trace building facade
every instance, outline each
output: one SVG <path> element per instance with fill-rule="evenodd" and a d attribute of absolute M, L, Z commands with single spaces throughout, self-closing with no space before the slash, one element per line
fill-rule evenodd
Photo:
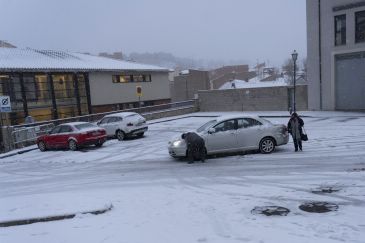
<path fill-rule="evenodd" d="M 210 90 L 210 85 L 209 80 L 208 71 L 195 70 L 189 69 L 190 70 L 185 70 L 181 72 L 178 76 L 174 77 L 173 83 L 171 87 L 171 93 L 172 101 L 176 102 L 190 100 L 196 98 L 197 94 L 198 94 L 198 90 Z"/>
<path fill-rule="evenodd" d="M 236 79 L 248 81 L 250 79 L 256 76 L 257 75 L 253 72 L 249 72 L 249 66 L 247 65 L 233 65 L 231 66 L 225 66 L 209 71 L 209 77 L 210 81 L 211 89 L 218 89 L 228 81 Z"/>
<path fill-rule="evenodd" d="M 57 51 L 49 51 L 29 49 L 9 48 L 0 48 L 0 96 L 10 96 L 12 112 L 1 114 L 2 124 L 11 125 L 24 123 L 24 117 L 31 116 L 37 121 L 42 121 L 70 117 L 99 112 L 103 112 L 136 107 L 140 105 L 152 105 L 170 102 L 170 95 L 168 73 L 168 69 L 159 67 L 77 53 L 72 53 Z M 136 93 L 137 86 L 142 87 L 142 97 L 138 98 Z"/>
<path fill-rule="evenodd" d="M 365 1 L 355 0 L 307 0 L 307 26 L 308 52 L 307 56 L 308 74 L 308 105 L 310 110 L 365 110 Z"/>

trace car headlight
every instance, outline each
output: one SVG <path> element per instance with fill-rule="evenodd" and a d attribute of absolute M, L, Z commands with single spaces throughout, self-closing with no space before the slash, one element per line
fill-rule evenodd
<path fill-rule="evenodd" d="M 175 147 L 177 147 L 181 145 L 182 143 L 182 141 L 181 140 L 177 140 L 175 141 L 171 144 Z"/>

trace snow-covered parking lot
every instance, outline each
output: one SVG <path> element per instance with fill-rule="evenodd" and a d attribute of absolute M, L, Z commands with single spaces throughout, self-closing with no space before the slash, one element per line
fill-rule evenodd
<path fill-rule="evenodd" d="M 204 163 L 188 164 L 184 161 L 175 160 L 167 154 L 167 141 L 174 135 L 197 127 L 212 118 L 204 117 L 193 117 L 150 124 L 145 138 L 122 141 L 110 140 L 100 149 L 91 148 L 80 151 L 53 151 L 41 152 L 37 150 L 1 159 L 0 164 L 0 221 L 75 213 L 102 208 L 106 205 L 113 204 L 113 209 L 107 213 L 98 215 L 79 214 L 73 219 L 0 228 L 0 242 L 24 242 L 33 243 L 48 242 L 102 242 L 119 243 L 226 242 L 365 242 L 365 114 L 347 113 L 307 113 L 304 119 L 309 141 L 304 143 L 304 152 L 294 153 L 293 142 L 277 148 L 273 154 L 252 154 L 210 158 Z M 310 201 L 330 202 L 338 205 L 338 210 L 326 213 L 308 213 L 298 209 L 301 204 Z M 272 206 L 281 206 L 291 210 L 287 216 L 268 216 L 250 213 L 257 206 Z M 320 194 L 311 192 L 328 186 L 339 191 Z M 286 123 L 289 118 L 267 118 L 272 121 Z"/>

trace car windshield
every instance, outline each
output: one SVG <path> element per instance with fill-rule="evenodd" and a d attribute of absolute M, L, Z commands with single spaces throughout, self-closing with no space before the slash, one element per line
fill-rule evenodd
<path fill-rule="evenodd" d="M 82 123 L 84 124 L 79 124 L 74 126 L 79 130 L 85 129 L 88 128 L 92 128 L 96 127 L 96 126 L 90 123 Z"/>
<path fill-rule="evenodd" d="M 206 130 L 206 129 L 210 127 L 217 122 L 216 120 L 213 120 L 209 121 L 203 125 L 201 127 L 197 129 L 197 132 L 201 132 Z"/>
<path fill-rule="evenodd" d="M 260 118 L 263 122 L 269 124 L 274 124 L 272 122 L 266 119 L 262 118 Z"/>

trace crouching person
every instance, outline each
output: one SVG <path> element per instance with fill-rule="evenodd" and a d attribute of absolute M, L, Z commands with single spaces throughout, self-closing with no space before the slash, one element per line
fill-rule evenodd
<path fill-rule="evenodd" d="M 187 145 L 187 154 L 189 162 L 187 163 L 192 163 L 194 162 L 194 158 L 198 158 L 199 159 L 203 162 L 205 162 L 206 154 L 205 143 L 204 139 L 197 134 L 193 132 L 190 132 L 182 134 L 182 137 L 185 141 Z"/>

